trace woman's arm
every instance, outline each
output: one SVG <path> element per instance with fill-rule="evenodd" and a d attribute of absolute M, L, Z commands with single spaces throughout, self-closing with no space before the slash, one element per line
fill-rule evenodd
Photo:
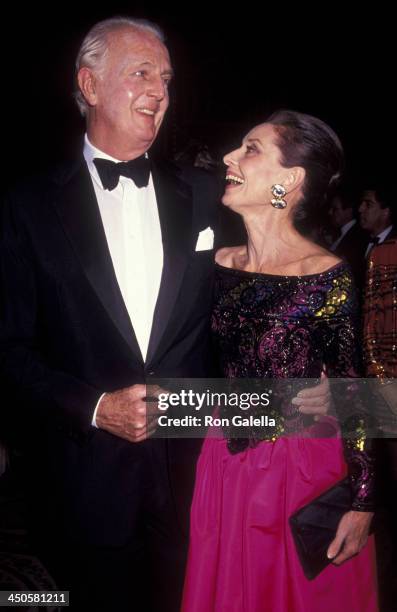
<path fill-rule="evenodd" d="M 366 543 L 374 509 L 375 455 L 372 438 L 369 434 L 371 429 L 371 416 L 366 408 L 358 379 L 361 373 L 359 328 L 358 323 L 357 303 L 351 273 L 345 268 L 331 290 L 335 309 L 323 322 L 325 337 L 325 360 L 330 377 L 348 379 L 334 386 L 339 389 L 335 398 L 335 406 L 342 429 L 344 450 L 352 492 L 352 510 L 345 514 L 340 522 L 336 536 L 328 550 L 328 555 L 338 565 L 360 551 Z"/>

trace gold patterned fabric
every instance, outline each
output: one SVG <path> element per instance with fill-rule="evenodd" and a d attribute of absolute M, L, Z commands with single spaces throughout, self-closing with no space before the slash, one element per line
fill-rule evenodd
<path fill-rule="evenodd" d="M 373 249 L 370 254 L 368 266 L 364 307 L 364 352 L 368 376 L 373 376 L 383 379 L 397 377 L 397 239 L 384 242 Z"/>

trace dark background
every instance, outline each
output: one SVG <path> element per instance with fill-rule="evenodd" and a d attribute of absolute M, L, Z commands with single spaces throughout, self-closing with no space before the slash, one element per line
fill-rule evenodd
<path fill-rule="evenodd" d="M 393 162 L 388 146 L 392 138 L 395 111 L 392 18 L 381 6 L 372 5 L 366 12 L 362 7 L 321 3 L 310 9 L 298 6 L 257 4 L 241 2 L 232 6 L 187 4 L 185 14 L 171 14 L 172 5 L 166 4 L 166 10 L 145 7 L 142 3 L 109 3 L 109 8 L 79 4 L 64 5 L 53 2 L 48 8 L 36 3 L 26 10 L 15 2 L 2 22 L 3 96 L 6 105 L 3 114 L 3 151 L 10 163 L 3 184 L 7 185 L 22 175 L 38 171 L 68 155 L 79 147 L 84 125 L 72 100 L 74 59 L 83 36 L 96 21 L 117 14 L 128 14 L 155 20 L 165 31 L 176 74 L 171 94 L 171 105 L 157 147 L 170 156 L 185 148 L 190 138 L 200 138 L 218 159 L 249 129 L 278 107 L 286 107 L 317 115 L 329 123 L 341 137 L 346 150 L 349 174 L 364 188 L 380 175 L 386 176 Z M 348 9 L 355 11 L 349 17 Z"/>

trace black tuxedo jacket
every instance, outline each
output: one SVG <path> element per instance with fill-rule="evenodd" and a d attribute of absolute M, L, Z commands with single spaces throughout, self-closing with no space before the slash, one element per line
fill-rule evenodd
<path fill-rule="evenodd" d="M 368 243 L 368 233 L 361 228 L 357 221 L 353 226 L 344 236 L 335 251 L 335 254 L 342 258 L 350 265 L 356 285 L 360 291 L 362 291 L 365 277 L 366 262 L 365 253 Z"/>
<path fill-rule="evenodd" d="M 198 234 L 209 226 L 214 228 L 217 192 L 210 176 L 198 171 L 193 186 L 182 181 L 174 165 L 151 162 L 163 238 L 164 264 L 160 290 L 155 311 L 146 364 L 142 359 L 134 332 L 117 283 L 91 179 L 83 157 L 78 162 L 60 169 L 51 176 L 35 180 L 14 191 L 4 203 L 1 237 L 2 302 L 0 359 L 2 376 L 12 392 L 4 410 L 13 413 L 20 425 L 29 423 L 35 442 L 33 456 L 43 454 L 49 486 L 59 503 L 57 509 L 73 535 L 95 543 L 119 545 L 130 539 L 138 509 L 143 473 L 140 469 L 149 444 L 162 449 L 164 469 L 169 473 L 175 497 L 181 501 L 180 514 L 187 518 L 194 462 L 187 454 L 194 451 L 186 442 L 154 440 L 133 444 L 91 426 L 92 414 L 101 394 L 160 377 L 205 377 L 211 374 L 209 327 L 213 281 L 214 251 L 195 251 Z M 185 477 L 190 478 L 190 485 L 178 472 L 190 465 Z"/>

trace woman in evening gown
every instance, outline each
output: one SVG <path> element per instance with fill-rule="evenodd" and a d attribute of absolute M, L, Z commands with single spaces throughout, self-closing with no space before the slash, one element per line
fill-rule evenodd
<path fill-rule="evenodd" d="M 292 423 L 301 435 L 269 434 L 262 428 L 252 428 L 246 438 L 233 438 L 225 426 L 223 435 L 208 435 L 199 458 L 191 518 L 190 546 L 182 609 L 188 612 L 375 612 L 377 608 L 373 537 L 368 535 L 373 509 L 374 460 L 369 440 L 342 439 L 339 435 L 328 437 L 315 436 L 316 424 L 307 428 L 307 419 L 296 403 L 283 402 L 278 408 L 284 424 Z M 279 111 L 249 132 L 238 149 L 225 156 L 227 186 L 222 203 L 242 215 L 248 234 L 248 245 L 223 249 L 217 252 L 215 295 L 212 327 L 224 378 L 318 378 L 325 364 L 329 377 L 357 377 L 359 370 L 356 330 L 356 299 L 349 267 L 304 236 L 301 228 L 314 217 L 339 179 L 343 164 L 343 152 L 339 139 L 327 125 L 313 117 L 290 111 Z M 351 510 L 343 516 L 327 554 L 333 560 L 314 580 L 308 580 L 304 575 L 290 531 L 289 516 L 342 479 L 347 473 L 350 481 L 352 496 Z M 221 416 L 227 414 L 227 408 L 220 408 Z"/>

